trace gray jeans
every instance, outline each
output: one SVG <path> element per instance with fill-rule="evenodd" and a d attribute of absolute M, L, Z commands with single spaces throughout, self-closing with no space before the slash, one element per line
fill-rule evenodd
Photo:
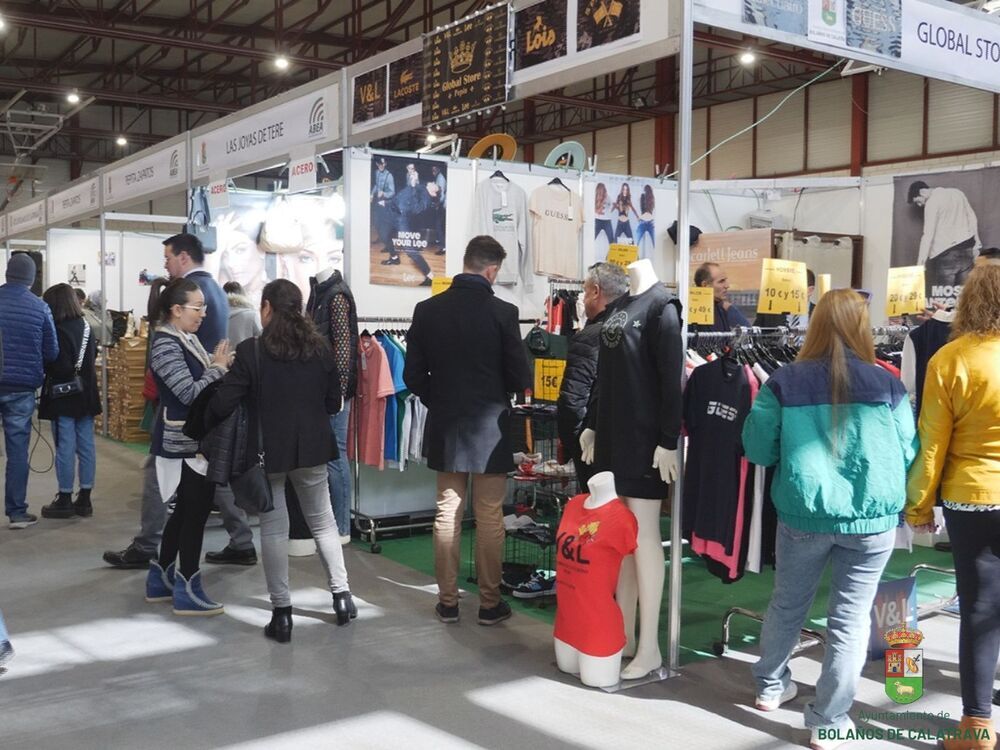
<path fill-rule="evenodd" d="M 132 544 L 140 551 L 152 557 L 157 555 L 167 517 L 167 504 L 162 501 L 155 468 L 155 456 L 149 455 L 144 463 L 140 529 L 140 534 L 134 538 Z M 235 506 L 232 494 L 228 487 L 216 489 L 216 498 L 222 518 L 223 524 L 230 536 L 230 545 L 236 549 L 243 550 L 253 548 L 253 534 L 245 514 Z"/>
<path fill-rule="evenodd" d="M 348 578 L 336 523 L 331 506 L 326 463 L 318 466 L 296 469 L 287 473 L 269 474 L 275 509 L 260 516 L 261 547 L 265 576 L 273 607 L 290 607 L 288 549 L 289 521 L 285 492 L 286 479 L 290 480 L 296 492 L 305 520 L 314 539 L 328 578 L 329 590 L 334 593 L 349 590 Z"/>

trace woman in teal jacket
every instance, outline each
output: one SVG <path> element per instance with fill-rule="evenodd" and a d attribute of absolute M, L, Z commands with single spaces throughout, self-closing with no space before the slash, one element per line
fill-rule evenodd
<path fill-rule="evenodd" d="M 770 712 L 798 695 L 787 664 L 827 564 L 832 562 L 833 572 L 829 604 L 826 654 L 814 701 L 805 707 L 805 723 L 812 731 L 812 748 L 824 750 L 840 746 L 853 726 L 848 715 L 866 655 L 870 611 L 880 577 L 892 551 L 896 527 L 905 499 L 906 472 L 916 453 L 915 430 L 911 407 L 903 384 L 876 364 L 866 301 L 852 290 L 835 290 L 823 296 L 813 314 L 806 339 L 797 361 L 778 370 L 761 390 L 744 425 L 743 440 L 746 456 L 752 463 L 776 467 L 771 495 L 779 518 L 775 586 L 761 634 L 762 657 L 753 669 L 757 690 L 756 708 Z"/>

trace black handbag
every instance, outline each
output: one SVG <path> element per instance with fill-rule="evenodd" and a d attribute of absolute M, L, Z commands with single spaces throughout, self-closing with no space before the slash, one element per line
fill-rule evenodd
<path fill-rule="evenodd" d="M 210 254 L 216 251 L 218 246 L 217 229 L 211 225 L 211 218 L 206 193 L 204 187 L 193 190 L 192 203 L 192 210 L 188 221 L 185 225 L 184 231 L 195 236 L 200 240 L 204 252 Z"/>
<path fill-rule="evenodd" d="M 48 388 L 48 395 L 50 399 L 58 399 L 81 394 L 83 393 L 83 384 L 80 374 L 88 345 L 91 331 L 89 324 L 84 320 L 84 333 L 80 350 L 74 369 L 74 375 L 71 380 L 58 383 L 50 382 Z"/>
<path fill-rule="evenodd" d="M 266 473 L 262 425 L 260 417 L 261 399 L 261 383 L 262 377 L 260 343 L 259 339 L 255 339 L 254 344 L 257 367 L 256 389 L 257 409 L 256 427 L 257 437 L 257 462 L 241 474 L 230 479 L 230 486 L 233 491 L 235 505 L 251 515 L 274 511 L 273 496 L 270 483 Z"/>

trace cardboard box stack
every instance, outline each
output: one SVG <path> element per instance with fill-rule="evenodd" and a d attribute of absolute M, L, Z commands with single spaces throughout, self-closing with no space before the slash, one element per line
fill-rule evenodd
<path fill-rule="evenodd" d="M 105 357 L 108 369 L 108 421 L 109 433 L 112 438 L 126 442 L 148 442 L 149 434 L 140 429 L 145 403 L 142 393 L 144 380 L 147 338 L 133 337 L 120 339 L 115 347 L 105 350 Z"/>

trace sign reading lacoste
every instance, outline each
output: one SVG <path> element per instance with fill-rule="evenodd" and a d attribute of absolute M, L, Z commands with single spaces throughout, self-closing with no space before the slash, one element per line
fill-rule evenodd
<path fill-rule="evenodd" d="M 419 52 L 395 61 L 391 62 L 389 66 L 389 111 L 391 112 L 420 103 L 422 99 L 423 81 L 423 54 Z"/>
<path fill-rule="evenodd" d="M 234 169 L 274 157 L 279 160 L 297 145 L 334 140 L 339 136 L 339 86 L 334 84 L 323 89 L 310 93 L 248 116 L 231 115 L 223 120 L 233 118 L 231 122 L 192 137 L 194 152 L 194 174 L 204 177 L 210 173 Z"/>
<path fill-rule="evenodd" d="M 7 216 L 8 222 L 8 236 L 13 236 L 34 229 L 44 227 L 46 222 L 45 211 L 45 200 L 40 200 L 21 208 L 10 211 Z"/>
<path fill-rule="evenodd" d="M 104 183 L 104 202 L 106 206 L 127 201 L 132 201 L 167 188 L 186 185 L 187 149 L 186 143 L 181 142 L 166 148 L 160 148 L 123 166 L 109 170 L 103 175 Z"/>
<path fill-rule="evenodd" d="M 502 5 L 425 36 L 423 56 L 424 83 L 423 98 L 423 124 L 431 125 L 502 104 L 507 101 L 511 54 L 509 39 L 509 7 Z"/>
<path fill-rule="evenodd" d="M 99 212 L 99 177 L 95 177 L 75 185 L 48 198 L 48 210 L 47 217 L 49 223 L 55 223 L 84 215 L 93 214 Z"/>

